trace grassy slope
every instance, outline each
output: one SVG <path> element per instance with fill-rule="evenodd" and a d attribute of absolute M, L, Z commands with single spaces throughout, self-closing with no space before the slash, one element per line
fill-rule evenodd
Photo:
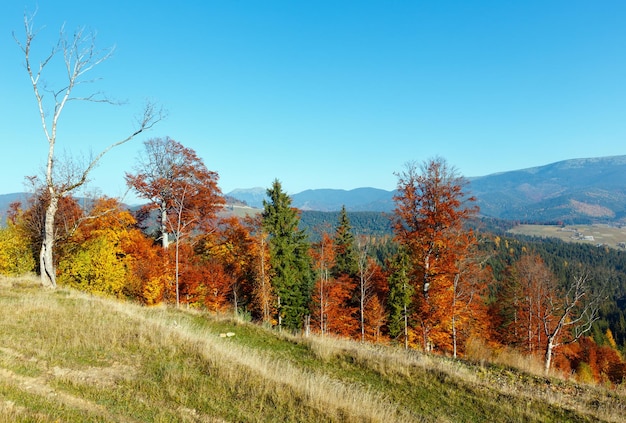
<path fill-rule="evenodd" d="M 488 367 L 400 350 L 326 339 L 291 337 L 232 320 L 211 318 L 201 314 L 164 308 L 146 308 L 91 296 L 63 289 L 53 292 L 42 291 L 31 282 L 3 279 L 0 285 L 0 421 L 67 421 L 76 422 L 109 421 L 132 422 L 157 421 L 222 422 L 417 421 L 432 422 L 620 421 L 626 411 L 626 397 L 622 390 L 616 392 L 523 374 L 504 368 Z M 233 331 L 234 337 L 221 338 L 219 334 Z"/>

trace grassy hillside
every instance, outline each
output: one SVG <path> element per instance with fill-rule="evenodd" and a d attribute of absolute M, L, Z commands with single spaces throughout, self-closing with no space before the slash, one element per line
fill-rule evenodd
<path fill-rule="evenodd" d="M 503 367 L 473 364 L 386 347 L 378 347 L 337 340 L 288 336 L 227 318 L 215 318 L 196 312 L 160 307 L 148 308 L 87 295 L 72 290 L 42 291 L 29 279 L 0 279 L 0 421 L 71 422 L 113 421 L 128 422 L 309 422 L 332 421 L 377 422 L 437 422 L 620 421 L 626 412 L 626 395 L 622 387 L 612 391 L 528 374 Z"/>

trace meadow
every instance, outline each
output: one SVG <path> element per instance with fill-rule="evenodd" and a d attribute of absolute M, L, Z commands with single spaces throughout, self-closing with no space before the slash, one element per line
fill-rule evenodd
<path fill-rule="evenodd" d="M 556 238 L 568 242 L 576 242 L 585 244 L 598 245 L 600 244 L 615 248 L 624 248 L 624 246 L 619 246 L 620 243 L 626 243 L 626 227 L 604 224 L 560 226 L 558 225 L 537 225 L 523 224 L 515 227 L 508 232 L 513 234 L 531 236 L 545 238 Z"/>
<path fill-rule="evenodd" d="M 626 410 L 626 387 L 612 388 L 576 383 L 560 375 L 541 375 L 541 364 L 507 351 L 492 351 L 480 344 L 470 346 L 470 360 L 457 360 L 389 346 L 366 344 L 332 338 L 282 333 L 228 316 L 211 315 L 198 311 L 161 306 L 146 307 L 63 288 L 43 291 L 34 278 L 0 278 L 0 421 L 13 422 L 452 422 L 569 422 L 623 421 Z"/>

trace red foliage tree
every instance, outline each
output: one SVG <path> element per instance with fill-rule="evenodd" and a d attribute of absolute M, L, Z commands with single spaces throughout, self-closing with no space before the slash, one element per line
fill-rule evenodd
<path fill-rule="evenodd" d="M 174 275 L 176 291 L 176 305 L 180 302 L 179 282 L 180 271 L 179 266 L 180 244 L 183 238 L 196 233 L 206 233 L 216 229 L 216 213 L 225 202 L 217 185 L 218 177 L 217 172 L 209 171 L 194 150 L 188 148 L 166 136 L 166 138 L 149 139 L 144 143 L 145 153 L 140 159 L 136 174 L 126 173 L 127 184 L 135 190 L 140 197 L 150 201 L 150 208 L 159 212 L 160 236 L 164 248 L 168 248 L 170 233 L 174 238 L 176 245 Z"/>
<path fill-rule="evenodd" d="M 33 255 L 36 259 L 37 264 L 36 270 L 43 273 L 45 270 L 40 269 L 41 260 L 40 256 L 44 239 L 46 212 L 50 198 L 49 192 L 42 187 L 38 185 L 36 178 L 30 178 L 34 190 L 33 194 L 29 198 L 22 216 L 25 231 L 33 250 Z M 66 248 L 66 241 L 71 237 L 78 227 L 82 219 L 85 215 L 83 210 L 75 199 L 71 196 L 64 196 L 58 200 L 57 210 L 54 221 L 54 229 L 52 232 L 54 239 L 50 241 L 54 244 L 51 267 L 56 269 L 56 264 L 64 256 Z M 56 274 L 49 278 L 53 280 L 56 287 L 56 285 Z M 16 203 L 14 207 L 18 209 L 20 205 Z"/>
<path fill-rule="evenodd" d="M 364 332 L 364 339 L 373 342 L 380 342 L 385 338 L 383 334 L 383 329 L 387 322 L 387 313 L 384 306 L 389 292 L 389 286 L 387 281 L 388 276 L 380 265 L 373 260 L 370 264 L 372 272 L 370 283 L 371 283 L 370 294 L 364 308 L 363 322 Z"/>

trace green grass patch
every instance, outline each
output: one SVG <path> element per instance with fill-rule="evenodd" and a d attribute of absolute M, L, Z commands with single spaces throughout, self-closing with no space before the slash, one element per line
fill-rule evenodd
<path fill-rule="evenodd" d="M 535 376 L 510 368 L 476 364 L 387 347 L 327 338 L 291 336 L 228 317 L 212 316 L 202 312 L 162 307 L 149 308 L 87 295 L 70 290 L 43 291 L 26 284 L 0 285 L 0 403 L 0 421 L 94 421 L 191 422 L 204 421 L 303 422 L 335 421 L 360 422 L 446 422 L 619 421 L 625 411 L 626 397 L 620 392 Z M 235 336 L 220 337 L 228 332 Z"/>

